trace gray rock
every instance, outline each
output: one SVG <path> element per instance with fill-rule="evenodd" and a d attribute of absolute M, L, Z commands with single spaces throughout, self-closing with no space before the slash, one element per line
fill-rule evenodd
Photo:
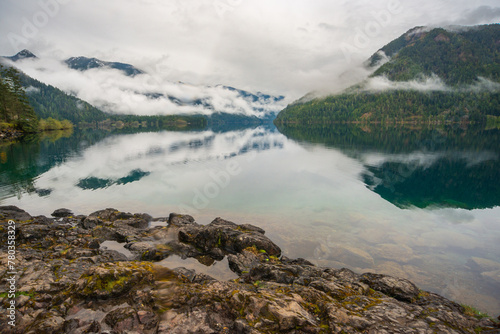
<path fill-rule="evenodd" d="M 189 215 L 184 215 L 175 213 L 171 213 L 168 219 L 167 223 L 169 227 L 178 227 L 178 228 L 187 226 L 192 225 L 198 225 L 195 221 L 193 217 Z"/>
<path fill-rule="evenodd" d="M 494 332 L 496 324 L 489 320 L 480 320 L 465 314 L 462 306 L 436 294 L 421 291 L 408 280 L 376 274 L 359 275 L 350 270 L 317 267 L 305 259 L 279 258 L 280 248 L 264 236 L 264 231 L 251 225 L 240 225 L 218 218 L 207 226 L 197 225 L 192 217 L 171 214 L 168 227 L 146 228 L 149 215 L 124 213 L 106 208 L 80 220 L 83 224 L 74 227 L 72 217 L 57 221 L 42 216 L 18 225 L 19 240 L 24 244 L 18 250 L 16 268 L 20 274 L 17 282 L 23 295 L 18 298 L 17 328 L 3 327 L 1 333 L 68 333 L 72 334 L 97 333 L 220 333 L 225 334 L 298 333 L 455 333 Z M 119 252 L 95 248 L 104 240 L 129 241 L 127 247 L 137 255 L 150 254 L 147 258 L 155 261 L 174 253 L 182 257 L 193 257 L 208 265 L 227 255 L 230 268 L 241 276 L 236 280 L 219 281 L 208 275 L 184 268 L 169 269 L 146 261 L 129 261 Z M 7 291 L 7 281 L 1 280 L 0 291 Z M 5 263 L 8 255 L 0 251 L 0 263 Z M 5 306 L 6 298 L 2 298 L 0 304 Z"/>
<path fill-rule="evenodd" d="M 32 216 L 30 215 L 25 211 L 15 206 L 0 206 L 0 220 L 13 220 L 17 222 L 22 221 L 27 221 L 32 219 Z"/>
<path fill-rule="evenodd" d="M 104 221 L 99 218 L 95 216 L 87 216 L 81 223 L 81 227 L 85 229 L 94 229 L 95 227 L 104 225 Z"/>
<path fill-rule="evenodd" d="M 104 319 L 104 322 L 109 326 L 115 331 L 119 333 L 126 331 L 124 330 L 131 331 L 138 330 L 140 323 L 137 315 L 135 310 L 129 306 L 125 308 L 119 308 L 112 311 L 107 314 Z"/>
<path fill-rule="evenodd" d="M 55 210 L 51 215 L 54 217 L 59 218 L 69 217 L 74 215 L 72 211 L 68 209 L 63 208 Z"/>
<path fill-rule="evenodd" d="M 231 270 L 239 275 L 241 275 L 246 272 L 246 273 L 250 272 L 253 268 L 257 267 L 261 262 L 258 256 L 251 252 L 244 249 L 241 253 L 234 255 L 232 254 L 228 255 L 228 259 L 229 267 Z"/>
<path fill-rule="evenodd" d="M 281 249 L 269 239 L 259 232 L 240 228 L 238 224 L 218 218 L 206 226 L 201 226 L 189 225 L 184 227 L 179 230 L 179 241 L 192 245 L 208 255 L 214 248 L 218 248 L 229 254 L 234 254 L 239 253 L 249 247 L 255 247 L 259 250 L 263 250 L 268 254 L 274 256 L 281 256 Z"/>
<path fill-rule="evenodd" d="M 198 273 L 197 274 L 195 270 L 190 270 L 183 267 L 178 267 L 180 268 L 174 268 L 173 271 L 178 277 L 179 279 L 188 281 L 192 283 L 196 283 L 203 284 L 216 281 L 216 279 L 208 275 Z"/>
<path fill-rule="evenodd" d="M 149 227 L 149 221 L 145 219 L 133 217 L 125 220 L 117 220 L 114 222 L 114 226 L 118 227 L 123 226 L 127 226 L 139 229 L 145 229 Z"/>
<path fill-rule="evenodd" d="M 378 274 L 366 273 L 361 276 L 361 282 L 365 283 L 371 288 L 377 291 L 379 291 L 398 300 L 409 302 L 415 301 L 419 295 L 420 291 L 413 283 L 405 279 L 382 275 Z"/>

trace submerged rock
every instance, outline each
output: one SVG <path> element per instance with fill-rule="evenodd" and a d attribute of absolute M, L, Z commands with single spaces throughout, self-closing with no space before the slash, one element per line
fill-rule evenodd
<path fill-rule="evenodd" d="M 471 257 L 467 263 L 467 264 L 472 270 L 482 272 L 500 271 L 500 263 L 496 261 L 491 260 L 477 257 Z"/>
<path fill-rule="evenodd" d="M 360 275 L 350 270 L 318 267 L 306 260 L 281 257 L 281 249 L 264 235 L 264 230 L 252 225 L 240 225 L 218 218 L 208 225 L 197 224 L 192 216 L 171 214 L 165 226 L 148 227 L 152 218 L 146 214 L 131 214 L 112 209 L 100 210 L 88 216 L 74 217 L 67 212 L 59 218 L 33 217 L 17 207 L 0 207 L 0 229 L 6 232 L 9 218 L 16 221 L 16 253 L 15 268 L 17 273 L 16 327 L 7 325 L 5 317 L 0 318 L 2 333 L 228 333 L 457 333 L 494 332 L 496 324 L 488 319 L 479 319 L 467 313 L 463 307 L 438 295 L 422 291 L 406 279 L 368 273 Z M 195 258 L 201 263 L 209 265 L 227 256 L 230 269 L 240 277 L 226 282 L 187 268 L 168 269 L 154 263 L 172 255 Z M 115 251 L 102 249 L 98 246 L 106 240 L 123 242 L 134 255 L 134 261 Z M 7 233 L 1 233 L 0 278 L 8 277 Z M 348 255 L 356 254 L 362 263 L 372 261 L 367 255 L 350 249 Z M 2 294 L 0 305 L 5 310 L 10 304 L 10 299 Z M 0 283 L 0 290 L 8 292 L 8 283 L 4 278 Z M 496 277 L 497 273 L 492 271 L 483 275 Z"/>

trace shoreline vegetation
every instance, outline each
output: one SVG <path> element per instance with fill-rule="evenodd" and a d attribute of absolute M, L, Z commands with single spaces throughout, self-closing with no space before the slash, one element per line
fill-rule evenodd
<path fill-rule="evenodd" d="M 406 279 L 369 273 L 358 274 L 349 270 L 318 267 L 303 259 L 291 259 L 282 255 L 279 246 L 265 236 L 265 231 L 254 225 L 238 224 L 219 218 L 207 225 L 199 225 L 192 216 L 177 214 L 156 218 L 144 213 L 133 214 L 112 209 L 99 210 L 89 215 L 76 215 L 66 208 L 53 211 L 52 217 L 34 216 L 14 206 L 2 206 L 0 210 L 1 277 L 12 280 L 0 282 L 0 297 L 4 311 L 11 307 L 9 326 L 2 317 L 3 333 L 83 333 L 96 332 L 165 334 L 170 333 L 352 333 L 356 332 L 417 333 L 498 333 L 499 323 L 472 307 L 458 304 L 434 293 L 423 291 Z M 230 270 L 237 275 L 236 279 L 218 280 L 206 274 L 181 267 L 168 268 L 169 256 L 194 259 L 208 267 L 226 258 Z M 103 246 L 104 242 L 115 242 L 119 247 L 111 249 Z M 8 238 L 9 230 L 15 230 L 15 238 Z M 13 270 L 19 275 L 10 276 Z"/>
<path fill-rule="evenodd" d="M 500 116 L 496 115 L 500 109 L 498 105 L 500 94 L 496 93 L 483 93 L 482 95 L 473 93 L 427 93 L 399 91 L 386 93 L 367 93 L 353 94 L 349 93 L 327 97 L 323 99 L 318 98 L 304 103 L 299 102 L 288 106 L 280 112 L 274 122 L 277 125 L 284 125 L 305 124 L 309 125 L 320 124 L 432 124 L 436 125 L 461 123 L 468 124 L 487 124 L 494 123 L 498 126 Z M 485 103 L 495 104 L 495 106 L 483 107 Z"/>

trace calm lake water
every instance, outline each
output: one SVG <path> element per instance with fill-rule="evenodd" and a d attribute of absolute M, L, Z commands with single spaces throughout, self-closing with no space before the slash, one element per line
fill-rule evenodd
<path fill-rule="evenodd" d="M 305 129 L 278 129 L 271 125 L 234 131 L 160 132 L 117 134 L 101 132 L 77 132 L 67 138 L 35 140 L 0 147 L 0 205 L 16 205 L 35 215 L 48 215 L 57 208 L 68 207 L 78 214 L 86 214 L 108 207 L 130 212 L 146 212 L 156 216 L 166 216 L 172 212 L 191 213 L 199 223 L 207 223 L 219 216 L 237 223 L 250 223 L 263 227 L 288 257 L 302 257 L 322 266 L 347 267 L 358 272 L 377 272 L 408 278 L 424 289 L 436 292 L 461 303 L 472 305 L 495 316 L 500 313 L 500 136 L 499 130 L 449 129 L 391 129 L 338 126 L 334 128 Z"/>

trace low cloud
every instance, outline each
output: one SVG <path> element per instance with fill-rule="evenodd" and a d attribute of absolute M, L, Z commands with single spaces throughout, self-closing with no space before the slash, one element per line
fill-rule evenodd
<path fill-rule="evenodd" d="M 500 83 L 492 81 L 486 78 L 480 77 L 479 77 L 477 81 L 477 82 L 472 85 L 465 88 L 467 90 L 477 92 L 487 91 L 492 92 L 500 92 Z"/>
<path fill-rule="evenodd" d="M 37 60 L 28 59 L 14 63 L 29 76 L 59 88 L 109 113 L 147 115 L 196 114 L 202 114 L 207 115 L 216 112 L 223 112 L 233 114 L 241 114 L 249 116 L 264 117 L 272 113 L 277 113 L 286 106 L 286 102 L 261 95 L 249 96 L 242 95 L 236 90 L 231 90 L 223 86 L 200 86 L 170 81 L 164 77 L 162 71 L 152 72 L 156 69 L 150 69 L 150 72 L 131 77 L 116 69 L 104 68 L 98 68 L 82 71 L 70 69 L 59 59 L 43 59 Z M 27 92 L 34 92 L 33 89 L 28 88 Z"/>
<path fill-rule="evenodd" d="M 40 89 L 32 86 L 30 86 L 26 88 L 25 91 L 27 94 L 38 93 L 40 92 Z"/>
<path fill-rule="evenodd" d="M 460 152 L 456 151 L 426 152 L 418 150 L 409 154 L 389 154 L 371 153 L 363 154 L 361 158 L 366 165 L 379 168 L 385 164 L 390 163 L 396 163 L 409 166 L 413 169 L 420 168 L 426 169 L 431 167 L 436 164 L 439 160 L 465 161 L 468 168 L 490 161 L 496 161 L 499 157 L 497 153 L 489 151 L 474 152 L 470 151 Z"/>
<path fill-rule="evenodd" d="M 51 55 L 61 59 L 82 55 L 133 64 L 145 71 L 154 79 L 168 79 L 170 84 L 179 80 L 198 86 L 228 85 L 251 91 L 262 91 L 277 95 L 286 95 L 290 102 L 311 91 L 340 91 L 366 78 L 352 82 L 352 73 L 377 50 L 416 26 L 428 26 L 491 23 L 500 21 L 498 0 L 423 0 L 416 2 L 397 0 L 393 1 L 373 0 L 340 1 L 322 0 L 311 1 L 297 0 L 274 0 L 233 1 L 193 0 L 189 1 L 131 0 L 123 7 L 123 1 L 113 0 L 68 1 L 48 23 L 31 34 L 25 35 L 27 24 L 33 24 L 33 15 L 44 12 L 39 0 L 5 0 L 0 2 L 0 29 L 3 33 L 0 39 L 0 55 L 12 55 L 24 47 L 43 57 Z M 129 94 L 127 98 L 136 101 L 127 109 L 143 108 L 142 104 L 152 105 L 160 101 L 148 101 Z M 11 33 L 21 36 L 24 43 L 11 43 L 8 37 Z M 164 102 L 150 109 L 176 107 Z"/>
<path fill-rule="evenodd" d="M 436 75 L 432 75 L 432 76 L 410 81 L 390 81 L 387 77 L 383 76 L 371 78 L 367 80 L 363 86 L 362 90 L 372 92 L 377 92 L 395 90 L 401 90 L 428 91 L 448 91 L 450 90 L 440 78 Z"/>
<path fill-rule="evenodd" d="M 477 81 L 473 84 L 460 87 L 453 87 L 447 86 L 441 78 L 434 74 L 427 77 L 422 76 L 421 78 L 409 81 L 391 81 L 385 76 L 380 76 L 368 79 L 362 85 L 361 90 L 369 92 L 376 92 L 400 90 L 408 90 L 422 92 L 482 92 L 486 91 L 491 92 L 500 92 L 500 83 L 495 82 L 483 77 L 478 77 Z"/>

